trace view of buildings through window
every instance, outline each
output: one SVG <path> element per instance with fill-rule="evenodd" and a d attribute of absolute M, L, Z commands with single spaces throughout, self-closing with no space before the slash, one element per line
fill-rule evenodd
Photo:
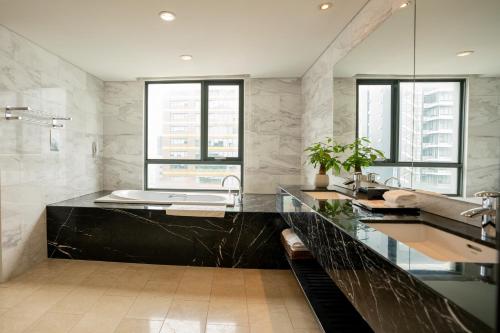
<path fill-rule="evenodd" d="M 147 188 L 168 189 L 221 189 L 221 181 L 224 176 L 232 174 L 241 178 L 241 161 L 239 140 L 240 130 L 240 97 L 242 85 L 218 81 L 211 83 L 207 82 L 169 83 L 148 83 L 147 88 L 147 174 Z"/>
<path fill-rule="evenodd" d="M 359 84 L 358 89 L 358 135 L 368 137 L 374 146 L 383 150 L 392 166 L 382 166 L 383 162 L 371 168 L 372 172 L 378 173 L 383 180 L 393 176 L 399 178 L 403 186 L 424 189 L 441 193 L 452 194 L 459 194 L 458 181 L 460 173 L 460 149 L 461 89 L 461 81 L 420 81 L 414 82 L 392 81 L 385 84 Z M 395 116 L 391 111 L 394 102 L 391 93 L 392 85 L 397 85 L 397 98 L 399 102 L 397 109 L 398 124 L 396 129 L 384 124 L 391 124 L 390 118 Z M 396 141 L 397 158 L 391 150 L 391 141 Z"/>

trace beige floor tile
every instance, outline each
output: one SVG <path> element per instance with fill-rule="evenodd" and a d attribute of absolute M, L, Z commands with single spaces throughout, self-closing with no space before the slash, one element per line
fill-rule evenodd
<path fill-rule="evenodd" d="M 184 272 L 183 279 L 199 280 L 200 281 L 209 282 L 211 283 L 214 277 L 215 272 L 216 268 L 210 267 L 195 267 L 191 266 L 186 268 Z"/>
<path fill-rule="evenodd" d="M 164 333 L 201 333 L 205 331 L 209 302 L 189 301 L 181 301 L 175 300 L 172 304 L 163 325 L 161 332 Z"/>
<path fill-rule="evenodd" d="M 245 290 L 247 301 L 247 303 L 260 303 L 279 304 L 283 304 L 283 300 L 281 292 L 279 288 L 275 286 L 266 285 L 250 284 L 245 285 Z"/>
<path fill-rule="evenodd" d="M 217 268 L 214 272 L 213 284 L 219 286 L 225 285 L 236 286 L 244 286 L 244 274 L 242 269 L 222 268 Z"/>
<path fill-rule="evenodd" d="M 80 286 L 71 291 L 71 292 L 49 309 L 52 311 L 66 313 L 81 314 L 85 313 L 91 309 L 97 302 L 104 293 L 106 289 L 102 288 L 98 288 L 90 287 Z"/>
<path fill-rule="evenodd" d="M 206 333 L 247 333 L 251 332 L 249 327 L 230 325 L 229 325 L 208 324 L 206 328 Z"/>
<path fill-rule="evenodd" d="M 92 313 L 96 314 L 114 316 L 119 316 L 123 317 L 129 310 L 135 300 L 135 297 L 115 296 L 105 295 L 100 298 L 94 306 L 90 309 L 88 313 Z"/>
<path fill-rule="evenodd" d="M 176 291 L 175 299 L 180 300 L 204 301 L 208 301 L 210 299 L 211 289 L 211 280 L 202 280 L 189 277 L 188 279 L 184 277 L 181 281 Z"/>
<path fill-rule="evenodd" d="M 109 315 L 97 313 L 86 313 L 82 318 L 73 328 L 70 332 L 73 333 L 112 333 L 117 327 L 121 321 L 122 317 L 117 315 Z"/>
<path fill-rule="evenodd" d="M 136 319 L 126 318 L 121 321 L 116 329 L 113 333 L 159 333 L 163 323 L 163 320 L 154 320 Z"/>
<path fill-rule="evenodd" d="M 267 304 L 248 304 L 248 308 L 251 332 L 275 332 L 279 333 L 286 332 L 293 332 L 293 327 L 287 311 L 285 305 Z"/>
<path fill-rule="evenodd" d="M 288 310 L 289 316 L 291 320 L 292 324 L 293 327 L 297 329 L 302 328 L 311 328 L 316 329 L 319 327 L 315 317 L 312 312 L 312 311 L 308 309 L 306 310 Z"/>
<path fill-rule="evenodd" d="M 22 301 L 7 311 L 3 316 L 12 316 L 21 315 L 29 317 L 34 317 L 38 318 L 51 307 L 69 293 L 69 291 L 65 289 L 60 290 L 56 288 L 51 288 L 49 289 L 41 289 L 37 290 Z"/>
<path fill-rule="evenodd" d="M 128 318 L 144 319 L 155 320 L 164 320 L 167 314 L 169 309 L 172 302 L 172 297 L 165 297 L 151 296 L 146 294 L 142 294 L 137 297 L 128 312 L 126 316 Z"/>
<path fill-rule="evenodd" d="M 124 333 L 128 332 L 169 333 L 239 333 L 258 332 L 317 333 L 319 329 L 314 317 L 298 285 L 289 271 L 152 265 L 67 260 L 48 260 L 26 273 L 0 286 L 0 333 L 43 332 L 57 333 L 61 332 Z"/>
<path fill-rule="evenodd" d="M 291 333 L 293 332 L 293 328 L 290 323 L 286 322 L 282 323 L 272 322 L 273 323 L 267 322 L 260 322 L 258 323 L 252 323 L 250 327 L 250 333 Z"/>
<path fill-rule="evenodd" d="M 166 266 L 162 267 L 159 267 L 154 270 L 149 280 L 151 281 L 164 282 L 172 282 L 176 281 L 177 283 L 181 280 L 183 276 L 185 271 L 185 267 L 175 266 Z"/>
<path fill-rule="evenodd" d="M 215 281 L 212 286 L 210 300 L 220 301 L 237 302 L 246 303 L 246 296 L 245 289 L 242 285 L 226 284 L 228 285 L 220 284 L 215 284 Z"/>
<path fill-rule="evenodd" d="M 142 272 L 135 270 L 124 270 L 116 280 L 114 286 L 108 289 L 105 293 L 106 295 L 127 296 L 137 296 L 144 287 L 150 278 L 153 272 Z"/>
<path fill-rule="evenodd" d="M 128 268 L 127 263 L 113 262 L 95 261 L 93 262 L 96 267 L 95 273 L 96 272 L 105 273 L 117 275 L 124 271 Z"/>
<path fill-rule="evenodd" d="M 180 279 L 176 281 L 148 281 L 145 285 L 143 289 L 141 290 L 141 294 L 148 294 L 154 296 L 173 297 L 175 294 L 179 284 Z"/>
<path fill-rule="evenodd" d="M 10 287 L 0 288 L 0 308 L 10 308 L 20 303 L 36 290 L 33 288 L 29 289 L 25 289 L 21 287 L 15 286 L 17 287 Z"/>
<path fill-rule="evenodd" d="M 279 288 L 283 297 L 304 297 L 304 295 L 300 287 L 297 282 L 293 281 L 293 282 L 284 283 L 279 286 Z"/>
<path fill-rule="evenodd" d="M 298 297 L 288 297 L 284 298 L 284 303 L 288 311 L 289 310 L 306 311 L 310 311 L 310 307 L 307 301 L 304 296 L 300 296 Z"/>
<path fill-rule="evenodd" d="M 29 316 L 23 315 L 13 315 L 9 316 L 4 314 L 0 318 L 0 333 L 18 333 L 23 332 L 39 318 L 36 317 Z"/>
<path fill-rule="evenodd" d="M 38 320 L 33 323 L 26 331 L 30 333 L 66 333 L 70 331 L 78 322 L 83 316 L 82 314 L 72 314 L 52 312 L 47 312 L 41 316 Z"/>
<path fill-rule="evenodd" d="M 207 324 L 215 324 L 230 325 L 247 326 L 249 325 L 247 305 L 245 303 L 239 302 L 211 301 L 209 307 L 208 315 L 207 320 Z"/>
<path fill-rule="evenodd" d="M 112 287 L 116 285 L 118 277 L 118 273 L 113 272 L 95 271 L 87 276 L 79 285 L 90 287 L 99 288 L 103 288 L 107 289 Z"/>

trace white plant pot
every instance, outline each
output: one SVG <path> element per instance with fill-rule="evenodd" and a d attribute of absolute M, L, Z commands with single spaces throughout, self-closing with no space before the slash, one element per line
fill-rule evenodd
<path fill-rule="evenodd" d="M 314 183 L 315 187 L 320 188 L 326 188 L 329 184 L 329 176 L 326 174 L 317 174 L 315 177 Z"/>

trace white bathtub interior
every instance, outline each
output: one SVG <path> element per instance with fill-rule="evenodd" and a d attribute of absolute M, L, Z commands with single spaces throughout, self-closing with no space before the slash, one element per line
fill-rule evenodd
<path fill-rule="evenodd" d="M 235 197 L 228 193 L 195 192 L 166 192 L 154 191 L 132 190 L 117 190 L 108 195 L 102 197 L 95 200 L 96 203 L 129 203 L 146 204 L 181 204 L 204 205 L 219 205 L 234 206 L 235 201 Z"/>

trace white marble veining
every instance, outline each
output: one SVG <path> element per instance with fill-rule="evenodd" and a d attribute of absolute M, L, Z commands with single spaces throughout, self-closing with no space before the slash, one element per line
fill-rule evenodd
<path fill-rule="evenodd" d="M 301 83 L 300 79 L 250 79 L 247 83 L 248 99 L 247 108 L 245 112 L 245 131 L 244 184 L 246 193 L 275 193 L 277 184 L 296 184 L 300 182 L 301 163 L 300 159 L 301 155 Z"/>
<path fill-rule="evenodd" d="M 128 82 L 106 82 L 104 85 L 104 166 L 104 188 L 108 190 L 127 189 L 143 189 L 144 140 L 143 137 L 144 127 L 143 118 L 144 110 L 144 83 L 140 81 L 132 81 Z"/>
<path fill-rule="evenodd" d="M 465 170 L 465 195 L 469 197 L 475 193 L 483 190 L 500 191 L 500 185 L 500 78 L 496 77 L 472 77 L 468 79 L 469 97 L 468 103 L 467 134 Z"/>
<path fill-rule="evenodd" d="M 102 160 L 100 150 L 96 156 L 92 156 L 92 142 L 96 143 L 98 147 L 102 147 L 102 134 L 103 82 L 0 25 L 0 108 L 7 106 L 28 106 L 44 112 L 74 118 L 61 129 L 57 129 L 60 134 L 60 152 L 49 151 L 50 128 L 31 124 L 21 121 L 9 121 L 0 118 L 0 191 L 1 281 L 20 273 L 46 257 L 45 205 L 50 203 L 100 190 L 102 189 Z"/>

